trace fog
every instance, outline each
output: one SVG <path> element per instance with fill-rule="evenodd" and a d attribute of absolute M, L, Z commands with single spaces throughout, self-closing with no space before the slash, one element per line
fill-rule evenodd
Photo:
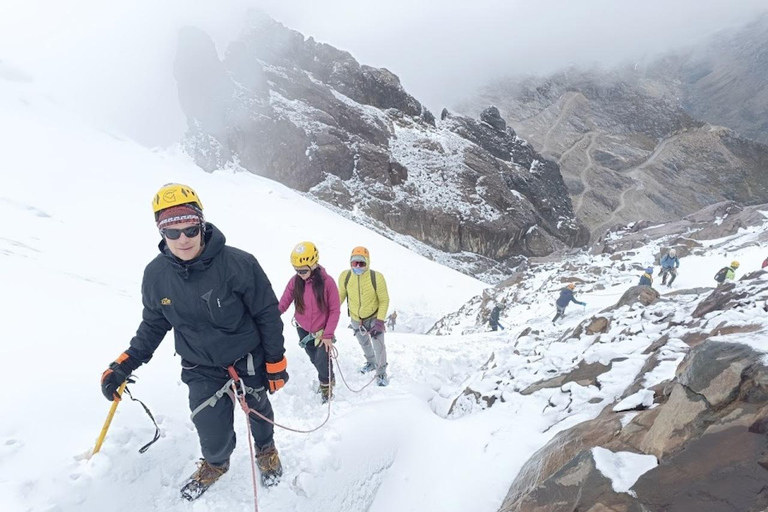
<path fill-rule="evenodd" d="M 697 44 L 717 31 L 742 25 L 768 10 L 765 0 L 645 0 L 639 3 L 620 0 L 475 0 L 356 2 L 349 0 L 182 0 L 107 2 L 100 0 L 3 0 L 0 4 L 0 80 L 12 81 L 18 89 L 31 88 L 109 131 L 130 137 L 147 146 L 172 144 L 182 136 L 186 123 L 178 104 L 172 66 L 178 27 L 193 24 L 211 33 L 221 55 L 229 41 L 236 37 L 248 10 L 259 7 L 291 28 L 352 53 L 362 63 L 389 69 L 399 75 L 405 88 L 434 111 L 451 105 L 496 77 L 513 74 L 546 73 L 568 65 L 599 63 L 608 66 L 622 61 L 648 58 L 662 51 Z"/>

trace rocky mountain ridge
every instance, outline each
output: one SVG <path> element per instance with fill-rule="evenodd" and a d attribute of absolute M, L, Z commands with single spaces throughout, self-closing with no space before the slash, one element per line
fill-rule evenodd
<path fill-rule="evenodd" d="M 768 146 L 740 137 L 731 130 L 697 121 L 680 106 L 652 86 L 620 72 L 570 70 L 550 77 L 511 83 L 500 83 L 487 89 L 476 101 L 478 105 L 489 102 L 498 105 L 503 117 L 544 155 L 558 162 L 572 197 L 577 216 L 588 225 L 595 238 L 613 226 L 641 220 L 664 222 L 676 220 L 705 206 L 726 200 L 748 205 L 768 201 Z"/>
<path fill-rule="evenodd" d="M 768 126 L 765 121 L 768 110 L 768 15 L 735 32 L 725 32 L 705 46 L 614 69 L 570 69 L 545 77 L 512 78 L 496 81 L 457 110 L 471 115 L 490 103 L 498 106 L 504 119 L 546 157 L 559 162 L 577 214 L 597 238 L 612 226 L 642 220 L 665 222 L 677 220 L 708 205 L 727 200 L 751 205 L 768 201 Z"/>
<path fill-rule="evenodd" d="M 745 208 L 733 203 L 721 203 L 669 225 L 638 224 L 609 233 L 591 252 L 574 253 L 563 261 L 531 260 L 529 267 L 471 301 L 434 327 L 435 333 L 471 333 L 484 330 L 493 304 L 504 304 L 501 320 L 507 329 L 496 334 L 508 343 L 487 356 L 487 362 L 465 384 L 465 392 L 454 398 L 447 413 L 448 418 L 482 413 L 491 407 L 525 408 L 530 401 L 547 399 L 542 413 L 551 440 L 510 477 L 512 484 L 499 512 L 622 511 L 763 511 L 768 505 L 768 349 L 764 343 L 768 327 L 768 273 L 759 268 L 768 251 L 768 204 Z M 675 288 L 636 286 L 640 272 L 673 246 L 681 257 L 680 275 Z M 588 309 L 571 304 L 561 325 L 551 325 L 557 291 L 569 282 L 576 283 L 577 299 L 588 303 Z M 717 286 L 711 277 L 721 263 L 732 259 L 742 260 L 738 280 Z"/>
<path fill-rule="evenodd" d="M 444 111 L 439 120 L 403 89 L 397 77 L 387 70 L 360 65 L 351 55 L 290 30 L 268 18 L 258 16 L 220 59 L 209 36 L 194 28 L 181 30 L 175 69 L 181 103 L 190 125 L 183 145 L 201 167 L 209 171 L 230 165 L 274 179 L 355 216 L 366 216 L 383 231 L 409 237 L 454 256 L 451 265 L 474 274 L 488 272 L 490 260 L 514 267 L 526 256 L 541 256 L 587 243 L 588 231 L 575 217 L 558 165 L 541 157 L 505 123 L 495 108 L 484 109 L 478 120 Z"/>

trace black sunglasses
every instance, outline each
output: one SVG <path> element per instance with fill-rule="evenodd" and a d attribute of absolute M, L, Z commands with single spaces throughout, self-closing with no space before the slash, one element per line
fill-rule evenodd
<path fill-rule="evenodd" d="M 300 275 L 304 275 L 310 272 L 310 269 L 295 269 L 296 273 Z"/>
<path fill-rule="evenodd" d="M 183 229 L 167 228 L 163 229 L 161 232 L 164 237 L 171 240 L 175 240 L 179 239 L 182 233 L 188 238 L 193 238 L 199 235 L 201 228 L 199 225 L 195 225 Z"/>

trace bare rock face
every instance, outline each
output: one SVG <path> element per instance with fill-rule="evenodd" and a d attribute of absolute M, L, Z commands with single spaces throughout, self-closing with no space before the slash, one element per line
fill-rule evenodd
<path fill-rule="evenodd" d="M 720 310 L 726 310 L 735 301 L 745 298 L 747 295 L 747 291 L 743 289 L 737 289 L 737 285 L 731 281 L 720 285 L 704 300 L 700 303 L 696 309 L 691 315 L 695 318 L 699 318 L 713 311 Z"/>
<path fill-rule="evenodd" d="M 690 351 L 678 368 L 676 379 L 657 407 L 640 412 L 624 427 L 608 406 L 597 418 L 559 433 L 543 448 L 527 461 L 511 486 L 500 512 L 596 510 L 656 511 L 764 511 L 768 504 L 768 368 L 762 362 L 762 356 L 745 345 L 708 340 Z M 590 450 L 598 445 L 614 452 L 625 451 L 655 455 L 660 465 L 642 475 L 631 489 L 632 493 L 615 493 L 595 469 Z"/>
<path fill-rule="evenodd" d="M 735 427 L 728 430 L 712 434 L 691 442 L 683 453 L 669 463 L 664 464 L 640 477 L 633 488 L 638 495 L 643 497 L 643 502 L 648 510 L 666 510 L 672 512 L 683 512 L 696 510 L 761 512 L 768 507 L 768 493 L 765 489 L 767 471 L 762 465 L 768 456 L 768 437 L 750 432 L 748 427 Z"/>
<path fill-rule="evenodd" d="M 211 39 L 199 30 L 188 28 L 180 32 L 175 70 L 182 106 L 189 123 L 184 146 L 201 167 L 209 171 L 231 165 L 271 178 L 344 210 L 363 213 L 384 229 L 414 238 L 444 252 L 456 254 L 471 253 L 515 266 L 520 256 L 541 256 L 587 243 L 589 232 L 575 217 L 558 165 L 540 156 L 508 126 L 494 107 L 486 109 L 478 120 L 445 112 L 439 121 L 402 87 L 397 76 L 389 71 L 359 64 L 350 54 L 305 37 L 265 17 L 255 16 L 247 30 L 227 48 L 224 60 L 219 59 Z"/>
<path fill-rule="evenodd" d="M 552 511 L 573 510 L 573 505 L 579 501 L 575 498 L 591 475 L 595 485 L 594 461 L 589 452 L 591 448 L 608 443 L 622 428 L 617 416 L 604 415 L 593 420 L 582 423 L 566 431 L 559 433 L 548 443 L 528 460 L 511 486 L 499 512 L 517 512 L 541 510 Z M 599 486 L 605 490 L 604 482 L 600 481 Z"/>

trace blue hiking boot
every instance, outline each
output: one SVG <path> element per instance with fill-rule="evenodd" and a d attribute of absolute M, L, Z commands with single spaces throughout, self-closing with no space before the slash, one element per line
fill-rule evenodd
<path fill-rule="evenodd" d="M 366 362 L 365 365 L 360 368 L 359 371 L 361 374 L 365 374 L 372 371 L 376 369 L 376 365 L 372 363 Z"/>

